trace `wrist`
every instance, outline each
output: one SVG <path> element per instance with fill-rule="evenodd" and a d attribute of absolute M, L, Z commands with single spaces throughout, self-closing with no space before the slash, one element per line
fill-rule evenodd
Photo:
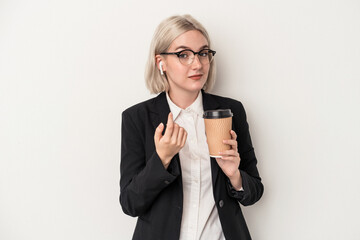
<path fill-rule="evenodd" d="M 240 172 L 238 168 L 232 175 L 228 176 L 229 180 L 232 181 L 237 181 L 240 177 Z"/>
<path fill-rule="evenodd" d="M 233 188 L 237 189 L 241 189 L 242 187 L 242 180 L 240 170 L 238 169 L 233 176 L 230 176 L 229 179 Z"/>
<path fill-rule="evenodd" d="M 167 169 L 170 164 L 172 157 L 170 157 L 162 156 L 161 154 L 157 153 L 165 169 Z"/>

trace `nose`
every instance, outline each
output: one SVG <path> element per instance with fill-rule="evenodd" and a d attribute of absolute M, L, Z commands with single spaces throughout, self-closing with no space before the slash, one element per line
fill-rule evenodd
<path fill-rule="evenodd" d="M 198 54 L 197 53 L 194 57 L 194 59 L 191 65 L 193 69 L 194 68 L 201 68 L 202 66 L 202 65 L 199 58 Z"/>

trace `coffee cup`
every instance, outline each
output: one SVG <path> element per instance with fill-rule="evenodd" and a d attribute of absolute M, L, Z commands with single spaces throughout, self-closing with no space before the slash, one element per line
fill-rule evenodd
<path fill-rule="evenodd" d="M 208 110 L 204 112 L 203 116 L 205 124 L 205 129 L 207 140 L 209 151 L 211 157 L 219 158 L 219 152 L 225 151 L 230 149 L 230 145 L 223 143 L 223 140 L 231 139 L 230 131 L 232 128 L 232 118 L 233 114 L 230 109 L 219 109 L 215 110 Z"/>

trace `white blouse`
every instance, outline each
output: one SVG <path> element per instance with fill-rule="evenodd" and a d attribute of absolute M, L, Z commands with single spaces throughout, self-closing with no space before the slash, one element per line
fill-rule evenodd
<path fill-rule="evenodd" d="M 200 90 L 197 98 L 187 109 L 182 109 L 173 103 L 166 92 L 167 100 L 171 111 L 173 115 L 174 122 L 185 129 L 188 133 L 186 143 L 179 153 L 180 162 L 182 174 L 183 192 L 183 210 L 181 227 L 180 232 L 180 240 L 225 240 L 214 199 L 213 192 L 211 170 L 209 151 L 206 139 L 203 112 L 202 94 Z"/>

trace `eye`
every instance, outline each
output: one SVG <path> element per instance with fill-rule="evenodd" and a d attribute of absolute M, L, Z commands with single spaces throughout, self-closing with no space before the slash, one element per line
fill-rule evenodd
<path fill-rule="evenodd" d="M 190 54 L 189 55 L 189 51 L 183 51 L 181 52 L 180 52 L 178 56 L 180 57 L 178 58 L 185 59 L 189 58 Z"/>
<path fill-rule="evenodd" d="M 204 57 L 208 57 L 209 53 L 209 50 L 203 50 L 199 52 L 199 56 Z"/>

